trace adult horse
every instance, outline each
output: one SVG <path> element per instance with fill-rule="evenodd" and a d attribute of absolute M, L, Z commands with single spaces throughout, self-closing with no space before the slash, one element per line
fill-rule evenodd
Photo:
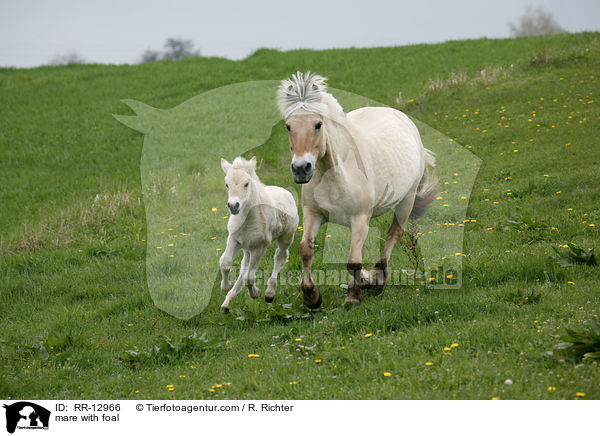
<path fill-rule="evenodd" d="M 407 219 L 421 217 L 436 196 L 437 180 L 434 175 L 427 177 L 426 165 L 435 166 L 434 154 L 423 147 L 418 130 L 412 121 L 400 111 L 384 107 L 364 107 L 346 114 L 335 98 L 327 92 L 325 78 L 315 74 L 298 72 L 290 78 L 282 81 L 277 94 L 278 107 L 286 123 L 292 157 L 291 170 L 295 182 L 302 185 L 303 235 L 300 245 L 302 261 L 302 278 L 301 287 L 305 304 L 311 309 L 317 309 L 322 304 L 322 296 L 311 275 L 311 266 L 314 253 L 314 240 L 323 222 L 330 222 L 350 227 L 352 235 L 347 267 L 351 278 L 345 303 L 360 305 L 362 301 L 362 289 L 368 289 L 373 296 L 383 292 L 387 276 L 388 263 L 394 246 L 402 238 L 403 226 Z M 367 237 L 370 219 L 385 213 L 393 209 L 394 215 L 380 259 L 371 271 L 363 270 L 363 247 Z"/>

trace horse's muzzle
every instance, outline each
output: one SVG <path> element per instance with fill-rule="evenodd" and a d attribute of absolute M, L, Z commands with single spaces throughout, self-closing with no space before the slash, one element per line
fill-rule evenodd
<path fill-rule="evenodd" d="M 290 167 L 295 183 L 302 184 L 308 183 L 312 177 L 314 170 L 314 166 L 309 162 L 304 162 L 301 164 L 292 163 Z"/>
<path fill-rule="evenodd" d="M 227 206 L 232 215 L 236 215 L 239 213 L 240 209 L 240 203 L 238 202 L 233 203 L 229 202 L 228 201 Z"/>

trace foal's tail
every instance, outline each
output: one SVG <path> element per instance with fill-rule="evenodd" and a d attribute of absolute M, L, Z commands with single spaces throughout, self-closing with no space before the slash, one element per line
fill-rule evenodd
<path fill-rule="evenodd" d="M 430 169 L 428 177 L 427 175 L 427 171 L 425 171 L 419 185 L 412 210 L 410 214 L 409 218 L 413 220 L 424 216 L 427 209 L 431 206 L 437 195 L 438 180 L 437 176 L 433 173 L 433 169 Z M 425 160 L 426 166 L 433 168 L 435 165 L 435 158 L 434 153 L 427 149 L 425 149 Z"/>

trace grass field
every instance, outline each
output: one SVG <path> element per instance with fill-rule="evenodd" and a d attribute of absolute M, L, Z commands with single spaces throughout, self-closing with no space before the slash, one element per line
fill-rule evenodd
<path fill-rule="evenodd" d="M 553 248 L 572 242 L 584 249 L 597 247 L 600 218 L 600 155 L 598 151 L 600 46 L 597 32 L 549 37 L 464 41 L 390 48 L 279 52 L 263 49 L 243 61 L 203 58 L 129 66 L 82 65 L 0 70 L 1 155 L 0 162 L 0 272 L 1 346 L 0 397 L 38 399 L 159 398 L 401 399 L 600 399 L 600 373 L 594 361 L 559 361 L 548 354 L 567 327 L 579 327 L 600 313 L 599 267 L 580 265 L 564 267 L 555 262 Z M 146 242 L 149 238 L 140 171 L 143 136 L 119 123 L 111 114 L 133 114 L 120 100 L 133 99 L 168 110 L 206 91 L 238 82 L 282 79 L 298 69 L 315 71 L 329 78 L 329 85 L 398 108 L 464 146 L 482 161 L 469 202 L 463 247 L 463 287 L 459 290 L 428 290 L 421 286 L 389 286 L 381 297 L 366 298 L 361 307 L 349 312 L 339 308 L 345 296 L 339 287 L 323 285 L 324 309 L 312 315 L 304 310 L 297 285 L 280 285 L 274 309 L 242 292 L 234 301 L 234 313 L 226 316 L 217 313 L 224 296 L 215 285 L 206 312 L 187 320 L 179 320 L 154 307 L 146 280 Z M 282 124 L 264 144 L 262 177 L 266 182 L 290 186 L 286 137 Z M 299 269 L 298 231 L 285 272 Z M 215 243 L 225 247 L 226 220 L 210 231 Z M 407 261 L 398 248 L 392 264 Z M 225 189 L 221 205 L 201 205 L 207 210 L 225 205 Z"/>

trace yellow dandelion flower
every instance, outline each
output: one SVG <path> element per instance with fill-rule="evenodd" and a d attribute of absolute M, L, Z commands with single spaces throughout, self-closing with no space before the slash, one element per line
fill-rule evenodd
<path fill-rule="evenodd" d="M 174 391 L 175 388 L 173 387 L 167 389 L 170 391 Z"/>
<path fill-rule="evenodd" d="M 455 348 L 459 346 L 459 344 L 457 343 L 453 343 L 452 345 L 451 343 L 451 348 Z"/>
<path fill-rule="evenodd" d="M 291 381 L 290 380 L 289 385 L 297 385 L 298 383 L 298 381 Z"/>
<path fill-rule="evenodd" d="M 191 369 L 195 369 L 196 367 L 193 365 L 190 366 Z"/>
<path fill-rule="evenodd" d="M 130 324 L 126 324 L 131 327 L 132 326 L 134 325 L 132 323 L 128 323 Z"/>
<path fill-rule="evenodd" d="M 208 392 L 214 393 L 215 391 L 216 390 L 212 388 L 208 390 L 210 391 Z"/>
<path fill-rule="evenodd" d="M 298 342 L 302 341 L 302 338 L 296 338 L 295 341 Z"/>
<path fill-rule="evenodd" d="M 160 246 L 155 247 L 158 249 L 162 249 L 164 247 Z"/>
<path fill-rule="evenodd" d="M 221 388 L 222 386 L 222 384 L 218 384 L 214 386 L 217 388 Z"/>
<path fill-rule="evenodd" d="M 498 397 L 492 397 L 491 400 L 500 400 L 500 398 Z"/>
<path fill-rule="evenodd" d="M 568 281 L 567 283 L 571 285 L 575 285 L 576 284 L 572 281 Z"/>
<path fill-rule="evenodd" d="M 425 365 L 427 366 L 431 366 L 434 364 L 431 362 L 426 362 Z"/>
<path fill-rule="evenodd" d="M 322 361 L 322 359 L 315 359 L 314 362 L 317 363 L 321 363 Z"/>
<path fill-rule="evenodd" d="M 366 338 L 373 336 L 372 335 L 372 333 L 368 333 L 363 336 Z"/>
<path fill-rule="evenodd" d="M 547 388 L 548 392 L 556 391 L 556 387 L 554 386 L 550 386 Z"/>
<path fill-rule="evenodd" d="M 211 209 L 212 212 L 216 212 L 217 210 L 218 209 L 214 207 L 212 208 Z"/>
<path fill-rule="evenodd" d="M 583 392 L 577 392 L 576 395 L 578 397 L 584 397 L 586 394 Z"/>
<path fill-rule="evenodd" d="M 186 378 L 186 375 L 180 375 L 179 378 Z"/>
<path fill-rule="evenodd" d="M 392 374 L 389 372 L 385 372 L 382 374 L 386 377 L 390 377 Z"/>
<path fill-rule="evenodd" d="M 168 384 L 170 385 L 166 385 L 167 390 L 169 388 L 171 388 L 175 386 L 172 384 Z"/>
<path fill-rule="evenodd" d="M 443 350 L 445 351 L 449 351 L 452 349 L 448 347 L 444 347 Z"/>
<path fill-rule="evenodd" d="M 341 346 L 340 348 L 341 350 L 345 350 L 345 346 Z"/>
<path fill-rule="evenodd" d="M 258 354 L 248 354 L 248 357 L 251 358 L 258 358 L 261 356 Z"/>
<path fill-rule="evenodd" d="M 136 395 L 138 393 L 140 393 L 140 390 L 135 390 Z"/>

